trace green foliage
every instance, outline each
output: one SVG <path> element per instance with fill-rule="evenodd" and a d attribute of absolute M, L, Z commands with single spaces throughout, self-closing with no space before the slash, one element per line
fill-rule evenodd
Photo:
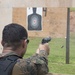
<path fill-rule="evenodd" d="M 68 74 L 72 75 L 70 74 L 75 74 L 75 45 L 74 47 L 75 43 L 75 37 L 72 33 L 70 41 L 70 64 L 66 64 L 66 39 L 64 38 L 53 38 L 49 44 L 50 48 L 50 55 L 48 57 L 48 61 L 49 59 L 48 64 L 49 68 L 49 72 L 54 73 Z M 35 53 L 37 48 L 38 48 L 39 43 L 40 43 L 42 38 L 30 38 L 30 43 L 28 44 L 28 48 L 26 53 L 24 57 L 25 58 L 29 57 Z"/>

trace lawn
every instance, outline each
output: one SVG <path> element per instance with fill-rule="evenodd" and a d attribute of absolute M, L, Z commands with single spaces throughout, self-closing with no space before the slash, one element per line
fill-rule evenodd
<path fill-rule="evenodd" d="M 48 62 L 49 72 L 54 73 L 68 74 L 72 75 L 70 74 L 74 74 L 75 75 L 75 45 L 74 47 L 75 43 L 75 35 L 72 34 L 71 36 L 70 43 L 70 64 L 66 64 L 66 39 L 64 38 L 52 38 L 51 42 L 49 43 L 50 49 L 50 55 L 48 57 L 49 62 L 48 60 Z M 35 53 L 37 48 L 38 48 L 38 46 L 42 38 L 37 38 L 33 37 L 35 38 L 30 38 L 30 43 L 28 44 L 28 48 L 25 56 L 23 57 L 25 58 L 29 57 Z"/>
<path fill-rule="evenodd" d="M 71 8 L 70 7 L 70 11 L 75 11 L 75 7 Z"/>

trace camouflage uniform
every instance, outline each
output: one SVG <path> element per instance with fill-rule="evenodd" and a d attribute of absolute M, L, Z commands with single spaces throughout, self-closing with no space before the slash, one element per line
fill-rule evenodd
<path fill-rule="evenodd" d="M 23 59 L 18 59 L 17 62 L 14 67 L 12 71 L 12 75 L 46 75 L 48 72 L 48 67 L 47 54 L 46 55 L 45 51 L 41 50 L 43 51 L 40 51 L 40 54 L 36 54 L 30 57 L 31 58 Z M 10 55 L 14 55 L 16 54 L 12 52 L 6 55 L 6 56 Z M 0 55 L 0 56 L 4 56 L 2 55 Z"/>

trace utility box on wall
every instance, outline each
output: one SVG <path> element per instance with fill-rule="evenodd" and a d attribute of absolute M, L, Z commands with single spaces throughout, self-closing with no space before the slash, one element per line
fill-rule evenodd
<path fill-rule="evenodd" d="M 28 23 L 26 22 L 28 22 L 27 13 L 27 8 L 13 8 L 13 22 L 15 22 L 23 25 L 28 31 L 29 36 L 34 37 L 43 37 L 47 36 L 56 37 L 65 37 L 66 36 L 66 32 L 67 18 L 67 8 L 53 8 L 55 7 L 51 8 L 49 7 L 45 9 L 47 9 L 46 12 L 46 16 L 44 10 L 42 10 L 42 31 L 29 31 L 27 25 L 28 27 Z"/>

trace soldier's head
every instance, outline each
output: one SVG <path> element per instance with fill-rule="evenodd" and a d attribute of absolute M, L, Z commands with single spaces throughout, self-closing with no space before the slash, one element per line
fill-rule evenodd
<path fill-rule="evenodd" d="M 11 24 L 6 25 L 3 30 L 2 35 L 2 44 L 3 48 L 6 48 L 3 50 L 10 48 L 11 48 L 12 51 L 20 51 L 21 55 L 24 55 L 25 52 L 27 47 L 27 43 L 29 42 L 28 38 L 28 34 L 26 30 L 23 26 L 20 25 L 15 23 L 11 23 Z M 20 49 L 22 50 L 19 50 Z"/>

